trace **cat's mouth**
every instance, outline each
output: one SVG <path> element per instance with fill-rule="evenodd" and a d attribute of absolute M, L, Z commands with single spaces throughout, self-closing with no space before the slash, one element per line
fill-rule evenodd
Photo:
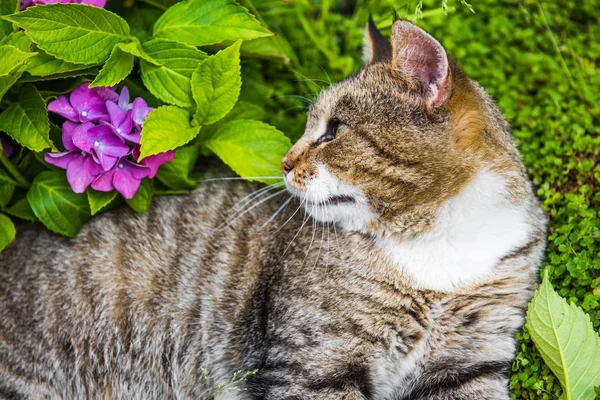
<path fill-rule="evenodd" d="M 311 204 L 322 206 L 329 206 L 347 204 L 355 203 L 356 201 L 354 197 L 346 195 L 336 195 L 338 196 L 333 196 L 326 199 L 322 201 L 310 201 Z"/>

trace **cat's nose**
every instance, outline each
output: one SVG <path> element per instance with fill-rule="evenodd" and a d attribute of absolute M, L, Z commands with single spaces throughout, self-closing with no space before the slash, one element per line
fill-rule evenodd
<path fill-rule="evenodd" d="M 282 162 L 282 169 L 284 176 L 286 176 L 291 172 L 294 167 L 293 163 L 287 159 L 284 159 Z"/>

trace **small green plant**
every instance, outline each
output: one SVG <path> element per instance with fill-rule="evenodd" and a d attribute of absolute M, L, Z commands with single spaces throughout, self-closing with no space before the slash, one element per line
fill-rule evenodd
<path fill-rule="evenodd" d="M 231 379 L 227 381 L 222 381 L 216 384 L 210 379 L 208 371 L 204 368 L 201 368 L 203 375 L 205 381 L 212 391 L 210 395 L 206 400 L 212 400 L 218 395 L 226 391 L 243 391 L 247 389 L 237 386 L 245 381 L 250 377 L 256 374 L 259 371 L 257 370 L 248 371 L 244 373 L 240 370 L 235 371 Z"/>

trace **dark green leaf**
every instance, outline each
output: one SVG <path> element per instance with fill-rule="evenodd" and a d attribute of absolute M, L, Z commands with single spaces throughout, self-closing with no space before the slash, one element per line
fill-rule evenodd
<path fill-rule="evenodd" d="M 172 189 L 191 189 L 196 186 L 197 181 L 189 176 L 192 171 L 199 156 L 199 151 L 198 146 L 184 146 L 175 150 L 175 154 L 172 161 L 163 165 L 160 167 L 156 176 L 158 180 L 166 186 Z"/>
<path fill-rule="evenodd" d="M 39 221 L 33 212 L 29 203 L 26 198 L 22 198 L 14 203 L 14 204 L 4 211 L 12 216 L 22 219 L 33 222 Z"/>
<path fill-rule="evenodd" d="M 13 223 L 10 218 L 3 214 L 0 214 L 0 252 L 9 244 L 15 239 L 16 233 L 15 227 Z"/>
<path fill-rule="evenodd" d="M 154 192 L 153 191 L 153 184 L 151 180 L 146 178 L 142 180 L 139 188 L 135 195 L 132 199 L 126 199 L 126 203 L 137 213 L 144 213 L 149 209 Z"/>

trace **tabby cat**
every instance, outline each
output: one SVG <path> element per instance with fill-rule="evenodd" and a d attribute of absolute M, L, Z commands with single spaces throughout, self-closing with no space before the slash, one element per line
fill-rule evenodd
<path fill-rule="evenodd" d="M 398 20 L 393 25 L 390 44 L 370 22 L 367 26 L 366 65 L 352 77 L 324 91 L 310 109 L 305 135 L 287 153 L 282 165 L 287 192 L 267 189 L 252 194 L 260 185 L 232 180 L 206 181 L 192 195 L 157 198 L 148 214 L 138 215 L 123 207 L 91 220 L 74 240 L 59 237 L 35 225 L 19 226 L 19 238 L 0 255 L 0 398 L 116 398 L 123 399 L 208 398 L 215 390 L 214 383 L 228 381 L 236 370 L 258 372 L 236 386 L 242 391 L 222 390 L 217 399 L 509 399 L 507 375 L 516 346 L 514 335 L 523 323 L 524 311 L 536 285 L 545 243 L 545 218 L 536 199 L 509 128 L 493 101 L 447 54 L 438 41 L 408 21 Z M 260 199 L 260 205 L 241 207 L 252 199 Z"/>

